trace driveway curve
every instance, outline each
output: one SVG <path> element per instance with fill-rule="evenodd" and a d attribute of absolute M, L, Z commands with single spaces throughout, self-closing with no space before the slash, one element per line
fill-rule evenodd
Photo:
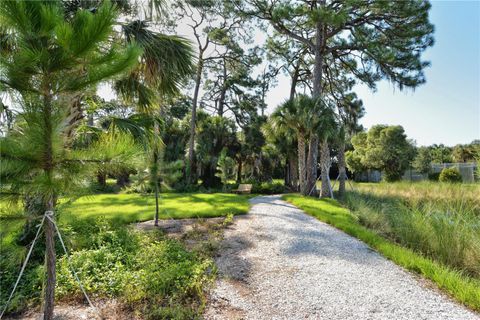
<path fill-rule="evenodd" d="M 220 254 L 216 259 L 220 276 L 211 294 L 204 316 L 207 319 L 378 319 L 480 319 L 479 315 L 459 305 L 443 294 L 426 281 L 404 270 L 371 249 L 364 243 L 312 217 L 276 196 L 261 196 L 251 200 L 253 205 L 248 215 L 235 218 L 234 224 L 226 231 Z"/>

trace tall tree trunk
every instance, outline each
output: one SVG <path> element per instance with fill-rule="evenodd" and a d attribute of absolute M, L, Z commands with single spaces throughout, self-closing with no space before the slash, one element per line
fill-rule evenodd
<path fill-rule="evenodd" d="M 224 58 L 223 60 L 223 82 L 220 94 L 218 105 L 218 116 L 223 117 L 225 100 L 226 96 L 227 87 L 226 83 L 227 79 L 227 75 L 226 62 Z"/>
<path fill-rule="evenodd" d="M 291 187 L 293 191 L 298 191 L 298 160 L 295 156 L 291 156 L 289 160 L 289 164 L 290 168 L 289 167 L 290 179 L 289 177 Z"/>
<path fill-rule="evenodd" d="M 294 99 L 296 91 L 296 86 L 298 81 L 300 66 L 300 58 L 295 66 L 294 72 L 292 76 L 291 86 L 290 91 L 289 100 L 291 101 Z"/>
<path fill-rule="evenodd" d="M 200 84 L 201 84 L 201 79 L 203 68 L 203 51 L 200 51 L 198 59 L 198 63 L 195 81 L 195 86 L 192 104 L 192 110 L 190 128 L 189 148 L 188 153 L 188 160 L 186 168 L 186 177 L 189 184 L 193 183 L 193 171 L 195 166 L 194 163 L 195 160 L 194 155 L 195 138 L 196 126 L 196 116 L 198 100 Z"/>
<path fill-rule="evenodd" d="M 307 195 L 312 195 L 317 196 L 316 186 L 317 174 L 318 152 L 319 139 L 317 134 L 312 134 L 309 141 L 308 157 L 307 162 L 307 183 L 306 181 L 307 187 Z"/>
<path fill-rule="evenodd" d="M 321 166 L 321 197 L 330 197 L 330 185 L 329 181 L 330 161 L 330 151 L 328 143 L 326 139 L 325 138 L 323 142 L 322 140 L 321 151 L 321 162 L 320 160 Z"/>
<path fill-rule="evenodd" d="M 54 222 L 47 218 L 45 220 L 45 234 L 46 248 L 45 252 L 46 274 L 46 283 L 44 301 L 44 320 L 49 320 L 53 319 L 56 276 L 56 271 L 55 234 Z M 43 169 L 49 180 L 52 178 L 54 166 L 53 159 L 53 142 L 52 113 L 52 96 L 49 83 L 48 82 L 43 85 L 43 117 L 45 129 L 45 135 L 43 165 Z M 54 194 L 49 194 L 45 206 L 50 215 L 49 217 L 53 220 L 54 218 Z"/>
<path fill-rule="evenodd" d="M 160 189 L 159 185 L 160 159 L 161 155 L 160 151 L 160 130 L 159 125 L 156 120 L 154 123 L 154 129 L 153 152 L 152 157 L 153 165 L 151 168 L 151 174 L 153 175 L 155 192 L 155 220 L 154 225 L 158 227 L 159 215 L 159 189 Z"/>
<path fill-rule="evenodd" d="M 337 158 L 338 158 L 339 179 L 339 187 L 338 191 L 339 197 L 343 197 L 345 193 L 346 173 L 345 152 L 345 142 L 342 140 L 339 145 L 338 154 Z"/>
<path fill-rule="evenodd" d="M 291 179 L 290 168 L 290 159 L 287 158 L 286 161 L 284 169 L 284 185 L 289 188 L 291 189 L 291 186 L 292 188 L 290 177 Z"/>
<path fill-rule="evenodd" d="M 308 194 L 306 182 L 306 160 L 305 139 L 304 135 L 299 133 L 298 136 L 298 163 L 299 177 L 300 191 L 303 195 L 307 195 Z"/>
<path fill-rule="evenodd" d="M 44 316 L 44 320 L 49 320 L 53 319 L 56 277 L 56 262 L 55 243 L 54 239 L 55 235 L 55 229 L 54 224 L 48 217 L 45 221 L 45 230 L 46 250 L 45 254 L 46 268 L 46 282 L 45 295 Z M 53 213 L 54 208 L 52 200 L 48 200 L 47 210 Z M 54 219 L 54 215 L 52 214 L 50 219 Z"/>
<path fill-rule="evenodd" d="M 243 164 L 241 156 L 238 160 L 238 164 L 237 173 L 236 183 L 241 183 L 242 179 L 242 168 Z"/>
<path fill-rule="evenodd" d="M 321 21 L 316 22 L 316 31 L 314 47 L 314 53 L 315 59 L 314 59 L 313 82 L 313 98 L 322 99 L 322 87 L 323 65 L 323 55 L 322 50 L 324 38 L 323 35 L 323 25 Z M 309 143 L 308 161 L 307 184 L 310 189 L 306 192 L 309 193 L 316 183 L 316 168 L 318 157 L 318 146 L 319 142 L 317 133 L 313 133 Z M 324 6 L 325 2 L 323 0 L 319 2 L 320 6 Z M 312 116 L 318 116 L 317 114 Z"/>

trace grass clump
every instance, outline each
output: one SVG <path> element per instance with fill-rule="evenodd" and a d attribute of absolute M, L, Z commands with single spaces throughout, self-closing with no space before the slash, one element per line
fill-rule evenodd
<path fill-rule="evenodd" d="M 390 212 L 389 204 L 377 203 L 376 210 L 370 210 L 369 203 L 361 202 L 356 210 L 364 210 L 369 213 L 360 214 L 356 211 L 352 213 L 337 202 L 329 199 L 318 199 L 296 195 L 285 195 L 284 199 L 297 206 L 318 219 L 330 224 L 363 241 L 391 260 L 407 269 L 420 274 L 433 281 L 442 289 L 449 293 L 459 301 L 475 310 L 480 310 L 480 280 L 462 271 L 423 254 L 418 250 L 413 250 L 397 243 L 392 239 L 385 236 L 385 234 L 391 234 L 393 227 L 388 220 L 384 220 L 382 215 Z M 423 243 L 422 239 L 412 237 L 411 242 Z M 409 227 L 404 224 L 405 230 Z M 412 224 L 419 223 L 415 220 Z"/>
<path fill-rule="evenodd" d="M 475 186 L 465 186 L 454 184 L 424 183 L 412 184 L 405 183 L 388 184 L 383 183 L 375 185 L 357 185 L 356 191 L 349 192 L 343 201 L 352 211 L 360 223 L 388 238 L 458 270 L 476 278 L 480 278 L 480 207 L 478 195 L 473 193 L 480 190 Z"/>

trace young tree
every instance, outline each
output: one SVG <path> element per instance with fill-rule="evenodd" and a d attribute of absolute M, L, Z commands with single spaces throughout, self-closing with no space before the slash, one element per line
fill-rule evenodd
<path fill-rule="evenodd" d="M 412 167 L 419 172 L 423 174 L 429 174 L 431 170 L 432 157 L 430 149 L 427 147 L 421 147 L 417 149 L 416 155 L 412 163 Z"/>
<path fill-rule="evenodd" d="M 366 133 L 361 133 L 351 140 L 355 149 L 347 154 L 347 162 L 350 169 L 354 171 L 359 168 L 375 169 L 384 171 L 385 181 L 395 181 L 400 180 L 404 172 L 409 166 L 414 156 L 414 146 L 406 137 L 404 130 L 401 126 L 397 126 L 375 125 Z M 356 165 L 358 161 L 360 166 Z"/>
<path fill-rule="evenodd" d="M 317 99 L 323 98 L 324 94 L 323 90 L 324 72 L 327 58 L 336 60 L 356 78 L 373 88 L 378 80 L 386 79 L 398 85 L 400 89 L 404 87 L 415 87 L 425 82 L 423 70 L 429 64 L 421 60 L 421 54 L 425 49 L 433 44 L 433 26 L 429 23 L 428 14 L 431 5 L 426 1 L 410 0 L 406 1 L 358 0 L 347 1 L 307 0 L 294 1 L 290 0 L 246 0 L 238 3 L 238 10 L 244 14 L 267 22 L 278 32 L 305 45 L 314 57 L 313 63 L 312 96 Z M 317 163 L 319 138 L 314 134 L 309 142 L 309 163 Z M 316 177 L 313 166 L 309 166 L 307 176 L 310 185 Z M 322 179 L 326 181 L 326 176 L 322 174 Z"/>
<path fill-rule="evenodd" d="M 19 196 L 26 195 L 40 199 L 44 210 L 49 214 L 45 221 L 46 257 L 46 279 L 44 319 L 53 319 L 55 280 L 55 263 L 56 259 L 54 241 L 55 228 L 54 221 L 54 213 L 59 196 L 67 196 L 75 192 L 77 187 L 82 184 L 83 179 L 75 179 L 76 175 L 82 172 L 83 167 L 70 148 L 71 139 L 76 125 L 78 103 L 73 97 L 83 90 L 124 71 L 136 63 L 140 50 L 135 46 L 129 46 L 126 50 L 112 44 L 109 40 L 117 14 L 115 9 L 108 1 L 96 9 L 95 13 L 84 10 L 80 10 L 67 19 L 61 1 L 1 1 L 0 6 L 0 22 L 13 38 L 14 47 L 9 55 L 2 55 L 0 62 L 1 77 L 0 82 L 18 98 L 17 104 L 22 110 L 19 130 L 2 142 L 2 161 L 1 176 L 8 189 L 8 193 Z"/>

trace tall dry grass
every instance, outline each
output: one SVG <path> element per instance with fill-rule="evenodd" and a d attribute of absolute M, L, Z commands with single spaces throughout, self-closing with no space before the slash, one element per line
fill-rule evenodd
<path fill-rule="evenodd" d="M 399 183 L 356 184 L 354 191 L 348 193 L 344 201 L 357 218 L 360 223 L 397 242 L 449 266 L 480 279 L 480 185 L 453 184 L 429 182 L 410 183 L 406 182 Z"/>

